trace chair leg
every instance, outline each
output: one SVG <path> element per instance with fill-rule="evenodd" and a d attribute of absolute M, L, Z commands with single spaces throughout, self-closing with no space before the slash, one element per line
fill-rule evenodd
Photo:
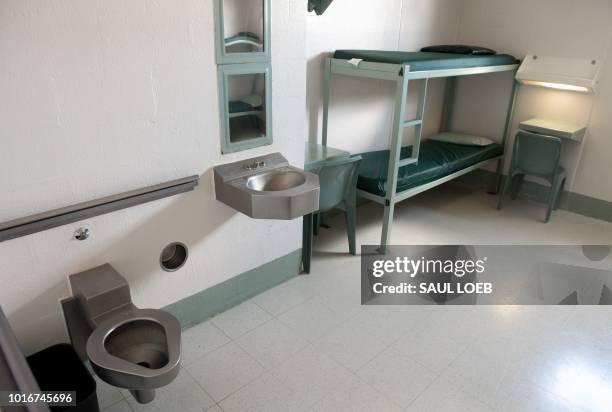
<path fill-rule="evenodd" d="M 517 174 L 512 180 L 511 195 L 511 199 L 516 200 L 520 191 L 522 187 L 525 175 L 523 174 Z"/>
<path fill-rule="evenodd" d="M 349 251 L 351 255 L 356 255 L 356 206 L 347 206 L 345 212 L 346 226 L 349 245 Z"/>
<path fill-rule="evenodd" d="M 313 232 L 315 236 L 318 236 L 321 223 L 321 216 L 320 212 L 317 212 L 313 214 Z"/>
<path fill-rule="evenodd" d="M 511 174 L 510 173 L 503 184 L 502 188 L 499 192 L 497 208 L 497 210 L 501 210 L 501 209 L 503 205 L 504 198 L 508 189 L 513 178 Z"/>
<path fill-rule="evenodd" d="M 548 223 L 552 213 L 554 200 L 553 202 L 552 198 L 552 194 L 551 192 L 551 196 L 549 196 L 549 201 L 547 207 L 544 223 Z M 552 188 L 551 191 L 552 192 Z"/>
<path fill-rule="evenodd" d="M 560 187 L 557 192 L 553 210 L 557 210 L 559 208 L 565 185 L 567 179 L 563 178 Z"/>
<path fill-rule="evenodd" d="M 387 249 L 387 245 L 389 244 L 390 240 L 391 232 L 391 228 L 393 220 L 394 212 L 394 208 L 395 204 L 391 202 L 389 205 L 385 206 L 384 210 L 383 221 L 383 226 L 381 236 L 381 242 L 378 250 L 381 254 L 385 254 Z"/>
<path fill-rule="evenodd" d="M 313 232 L 313 214 L 310 214 L 303 217 L 303 237 L 302 260 L 302 265 L 303 273 L 309 274 L 311 265 Z"/>
<path fill-rule="evenodd" d="M 503 159 L 499 159 L 497 162 L 496 175 L 488 191 L 489 194 L 499 194 L 500 190 L 501 190 L 503 178 Z"/>
<path fill-rule="evenodd" d="M 544 223 L 548 223 L 555 205 L 557 198 L 558 191 L 560 187 L 560 182 L 558 177 L 555 177 L 552 183 L 550 191 L 548 198 L 548 202 L 547 207 Z"/>

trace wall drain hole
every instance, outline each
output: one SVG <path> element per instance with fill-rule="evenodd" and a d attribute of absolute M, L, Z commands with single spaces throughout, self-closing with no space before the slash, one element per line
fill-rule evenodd
<path fill-rule="evenodd" d="M 166 271 L 171 272 L 175 271 L 179 269 L 184 265 L 187 260 L 188 256 L 188 250 L 186 246 L 181 243 L 176 242 L 170 244 L 163 249 L 160 256 L 160 264 L 162 269 Z"/>

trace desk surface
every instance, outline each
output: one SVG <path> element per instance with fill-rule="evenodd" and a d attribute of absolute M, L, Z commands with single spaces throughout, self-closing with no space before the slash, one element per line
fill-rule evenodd
<path fill-rule="evenodd" d="M 524 121 L 519 124 L 519 129 L 525 130 L 531 132 L 539 133 L 579 142 L 582 141 L 587 129 L 586 125 L 581 125 L 547 119 L 537 118 Z"/>
<path fill-rule="evenodd" d="M 310 170 L 321 166 L 326 161 L 333 159 L 341 158 L 350 156 L 350 152 L 343 150 L 321 145 L 322 144 L 306 142 L 305 145 L 305 169 Z"/>

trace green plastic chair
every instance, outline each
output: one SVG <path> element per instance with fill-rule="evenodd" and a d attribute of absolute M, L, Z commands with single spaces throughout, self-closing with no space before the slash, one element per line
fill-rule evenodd
<path fill-rule="evenodd" d="M 547 180 L 551 186 L 546 214 L 544 221 L 546 224 L 550 219 L 551 213 L 558 208 L 566 179 L 565 170 L 560 166 L 561 144 L 561 139 L 556 137 L 522 131 L 518 131 L 515 141 L 509 173 L 503 188 L 499 196 L 497 210 L 502 208 L 505 194 L 510 189 L 512 199 L 516 199 L 522 185 L 525 175 L 539 176 Z"/>
<path fill-rule="evenodd" d="M 319 211 L 314 214 L 314 233 L 318 235 L 318 229 L 320 225 L 320 214 L 336 209 L 344 210 L 345 215 L 348 239 L 349 243 L 349 251 L 352 255 L 356 254 L 355 228 L 356 226 L 356 188 L 358 173 L 358 167 L 362 159 L 360 155 L 326 162 L 318 171 L 320 186 L 320 192 Z"/>

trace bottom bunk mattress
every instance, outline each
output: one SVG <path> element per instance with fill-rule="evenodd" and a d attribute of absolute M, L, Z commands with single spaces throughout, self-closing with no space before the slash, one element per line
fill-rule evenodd
<path fill-rule="evenodd" d="M 421 143 L 418 163 L 401 167 L 398 174 L 397 193 L 429 183 L 476 164 L 503 155 L 503 146 L 496 143 L 484 146 L 473 146 L 430 140 L 426 140 Z M 358 188 L 376 195 L 385 196 L 387 191 L 387 179 L 389 156 L 389 150 L 383 150 L 360 154 L 363 159 L 359 167 Z M 401 159 L 411 157 L 412 146 L 402 147 Z"/>

